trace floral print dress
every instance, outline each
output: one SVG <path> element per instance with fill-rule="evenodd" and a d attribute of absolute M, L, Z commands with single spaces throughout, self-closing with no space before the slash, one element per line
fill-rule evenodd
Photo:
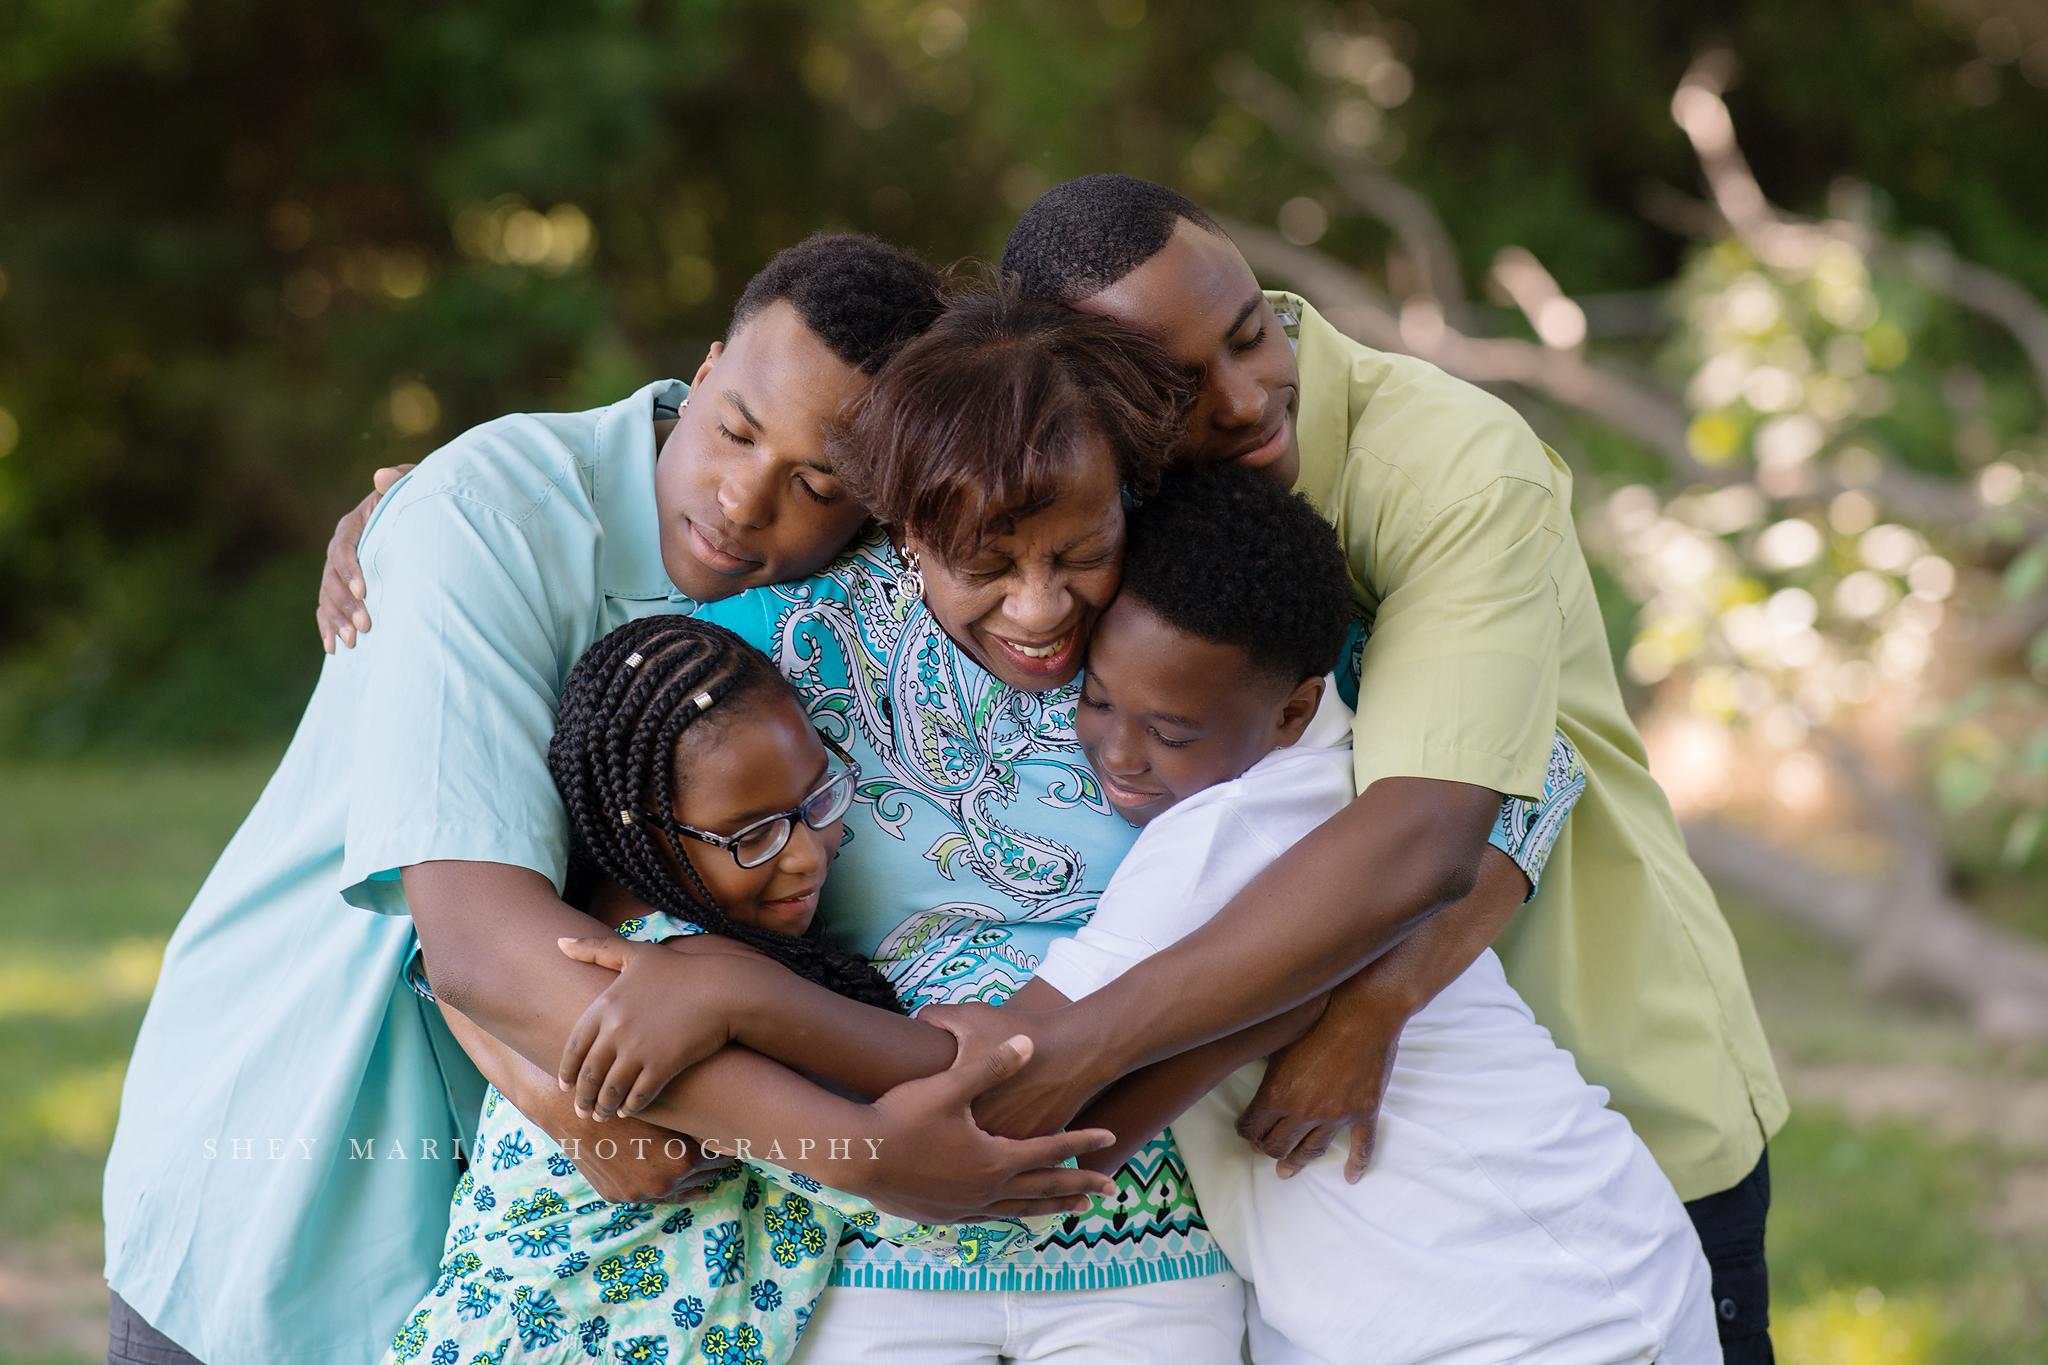
<path fill-rule="evenodd" d="M 606 1202 L 554 1142 L 493 1087 L 487 1092 L 468 1170 L 456 1184 L 439 1278 L 396 1333 L 384 1365 L 507 1365 L 513 1361 L 560 1365 L 605 1361 L 620 1365 L 774 1365 L 792 1353 L 829 1276 L 845 1229 L 921 1247 L 954 1265 L 999 1257 L 1031 1240 L 1022 1223 L 935 1228 L 879 1213 L 864 1202 L 765 1161 L 728 1166 L 700 1201 L 684 1205 Z M 620 926 L 622 936 L 651 943 L 703 930 L 655 913 Z"/>

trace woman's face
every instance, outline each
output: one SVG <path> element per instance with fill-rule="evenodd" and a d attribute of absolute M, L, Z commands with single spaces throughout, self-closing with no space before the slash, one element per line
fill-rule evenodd
<path fill-rule="evenodd" d="M 1115 595 L 1120 579 L 1124 523 L 1118 462 L 1106 439 L 1090 434 L 1077 451 L 1078 472 L 1051 506 L 1018 521 L 1009 534 L 991 538 L 963 562 L 951 565 L 921 550 L 913 536 L 905 547 L 919 553 L 927 606 L 947 634 L 990 673 L 1020 691 L 1046 691 L 1069 683 L 1079 672 L 1092 626 Z"/>

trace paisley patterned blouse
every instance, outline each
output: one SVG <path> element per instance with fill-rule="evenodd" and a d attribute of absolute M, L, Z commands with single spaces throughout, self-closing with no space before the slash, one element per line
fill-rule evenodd
<path fill-rule="evenodd" d="M 1108 803 L 1074 738 L 1075 685 L 1033 694 L 1009 688 L 956 646 L 924 607 L 899 591 L 887 540 L 876 537 L 860 543 L 818 576 L 701 607 L 697 616 L 728 627 L 766 652 L 797 688 L 815 722 L 861 762 L 863 778 L 847 822 L 848 839 L 821 896 L 825 929 L 875 960 L 910 1006 L 975 999 L 999 1004 L 1031 976 L 1050 943 L 1078 929 L 1137 834 Z M 956 1267 L 849 1227 L 833 1283 L 884 1287 L 1057 1290 L 1122 1286 L 1214 1274 L 1229 1265 L 1209 1234 L 1169 1132 L 1141 1149 L 1117 1174 L 1117 1193 L 1054 1225 L 1036 1246 L 1008 1258 Z"/>

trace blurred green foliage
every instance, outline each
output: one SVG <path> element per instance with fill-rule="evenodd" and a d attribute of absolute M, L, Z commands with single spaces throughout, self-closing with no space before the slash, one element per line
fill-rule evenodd
<path fill-rule="evenodd" d="M 0 15 L 0 411 L 0 734 L 8 749 L 222 743 L 289 729 L 316 672 L 313 575 L 330 527 L 380 463 L 417 458 L 456 431 L 506 410 L 587 407 L 658 374 L 691 372 L 740 287 L 773 251 L 820 227 L 868 229 L 943 260 L 997 252 L 1013 215 L 1047 184 L 1084 171 L 1119 169 L 1179 184 L 1216 206 L 1260 221 L 1327 182 L 1221 96 L 1210 74 L 1221 54 L 1242 51 L 1285 80 L 1304 82 L 1306 34 L 1331 23 L 1330 7 L 1282 0 L 1226 6 L 1135 0 L 501 0 L 497 1 L 8 0 Z M 1687 244 L 1638 212 L 1645 180 L 1693 189 L 1694 161 L 1666 111 L 1675 80 L 1699 43 L 1728 43 L 1749 67 L 1730 101 L 1766 191 L 1794 209 L 1820 209 L 1831 177 L 1851 171 L 1885 191 L 1897 222 L 1940 230 L 1966 255 L 2048 292 L 2048 178 L 2037 174 L 2043 92 L 1974 57 L 1972 0 L 1929 9 L 1816 0 L 1510 5 L 1497 0 L 1386 0 L 1371 22 L 1412 74 L 1412 95 L 1390 100 L 1385 155 L 1439 206 L 1473 276 L 1509 241 L 1533 248 L 1571 292 L 1657 287 L 1675 275 Z M 1336 204 L 1326 247 L 1349 260 L 1380 260 L 1385 232 Z"/>

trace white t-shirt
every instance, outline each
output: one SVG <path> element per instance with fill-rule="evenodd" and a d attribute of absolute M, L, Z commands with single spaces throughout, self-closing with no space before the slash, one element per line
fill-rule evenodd
<path fill-rule="evenodd" d="M 1658 1360 L 1665 1365 L 1718 1365 L 1708 1267 L 1684 1207 L 1635 1134 L 1530 1015 L 1490 950 L 1406 1025 L 1381 1113 L 1376 1153 L 1361 1183 L 1344 1181 L 1348 1134 L 1291 1180 L 1234 1133 L 1235 1120 L 1263 1077 L 1264 1063 L 1244 1067 L 1172 1124 L 1210 1228 L 1254 1293 L 1249 1315 L 1253 1358 L 1261 1365 L 1357 1361 L 1386 1365 L 1491 1365 L 1505 1361 L 1579 1365 Z M 1302 742 L 1269 755 L 1239 778 L 1196 794 L 1155 818 L 1119 867 L 1088 926 L 1051 948 L 1037 975 L 1076 1000 L 1202 925 L 1289 846 L 1352 799 L 1348 709 L 1330 690 Z"/>

